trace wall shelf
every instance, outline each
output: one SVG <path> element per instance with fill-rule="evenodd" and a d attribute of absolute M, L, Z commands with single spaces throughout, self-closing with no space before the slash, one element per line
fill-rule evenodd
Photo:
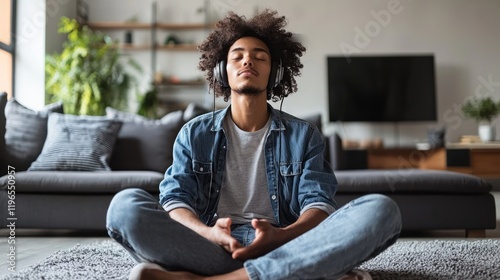
<path fill-rule="evenodd" d="M 199 45 L 193 44 L 176 44 L 174 45 L 159 45 L 157 46 L 158 50 L 167 51 L 196 51 L 198 46 Z"/>
<path fill-rule="evenodd" d="M 90 22 L 86 24 L 92 29 L 115 29 L 119 30 L 132 29 L 145 29 L 150 30 L 153 26 L 154 25 L 148 23 L 130 22 Z"/>
<path fill-rule="evenodd" d="M 159 51 L 196 51 L 197 49 L 197 45 L 195 44 L 178 44 L 174 45 L 159 45 L 155 48 Z M 125 50 L 146 50 L 151 51 L 154 47 L 150 44 L 134 44 L 120 43 L 115 45 L 116 48 L 119 48 Z"/>
<path fill-rule="evenodd" d="M 117 47 L 124 50 L 151 50 L 151 45 L 147 44 L 140 44 L 142 45 L 136 44 L 128 44 L 122 43 L 124 44 L 118 44 Z"/>
<path fill-rule="evenodd" d="M 136 22 L 88 22 L 87 24 L 90 28 L 95 29 L 115 29 L 119 30 L 126 29 L 150 29 L 155 28 L 165 30 L 179 30 L 183 31 L 188 30 L 193 30 L 208 29 L 212 27 L 213 25 L 202 23 L 192 23 L 188 24 L 176 23 L 156 23 L 156 24 Z"/>
<path fill-rule="evenodd" d="M 143 32 L 150 32 L 151 36 L 150 42 L 144 43 L 117 43 L 115 46 L 123 51 L 138 51 L 149 52 L 151 55 L 151 68 L 152 80 L 151 85 L 155 88 L 158 93 L 157 97 L 162 100 L 161 104 L 165 105 L 169 100 L 177 106 L 179 102 L 175 97 L 168 98 L 170 92 L 183 91 L 182 86 L 186 87 L 190 87 L 194 88 L 186 91 L 195 91 L 207 84 L 204 79 L 194 80 L 182 80 L 177 82 L 165 81 L 162 83 L 155 83 L 154 78 L 158 73 L 157 63 L 158 54 L 164 52 L 196 52 L 198 47 L 198 43 L 184 43 L 181 41 L 174 44 L 164 44 L 158 37 L 166 33 L 172 33 L 176 35 L 187 32 L 204 32 L 213 28 L 216 25 L 210 21 L 206 13 L 204 22 L 196 23 L 176 23 L 162 22 L 158 21 L 158 4 L 155 0 L 152 5 L 152 19 L 150 23 L 146 22 L 116 21 L 88 21 L 84 23 L 91 29 L 112 31 Z M 208 0 L 205 0 L 205 11 L 208 10 Z M 198 37 L 200 34 L 192 33 Z M 166 106 L 169 110 L 171 106 Z M 178 89 L 173 87 L 180 87 Z"/>
<path fill-rule="evenodd" d="M 212 26 L 211 25 L 203 23 L 196 24 L 196 23 L 191 24 L 187 24 L 167 23 L 157 23 L 157 27 L 158 29 L 167 30 L 195 30 L 208 29 Z"/>
<path fill-rule="evenodd" d="M 205 85 L 205 81 L 203 80 L 185 80 L 187 81 L 171 82 L 167 81 L 160 83 L 156 83 L 156 86 L 164 87 L 175 86 L 203 86 Z"/>

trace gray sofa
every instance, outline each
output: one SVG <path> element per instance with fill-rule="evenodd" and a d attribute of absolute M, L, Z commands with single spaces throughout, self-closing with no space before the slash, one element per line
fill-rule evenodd
<path fill-rule="evenodd" d="M 6 95 L 2 93 L 0 97 L 0 139 L 1 163 L 0 176 L 0 197 L 2 228 L 5 228 L 8 218 L 14 218 L 16 228 L 91 230 L 103 230 L 105 226 L 105 216 L 109 203 L 114 195 L 121 190 L 133 187 L 141 188 L 157 195 L 159 184 L 167 167 L 172 163 L 172 149 L 175 138 L 182 125 L 190 119 L 208 111 L 193 104 L 189 105 L 186 110 L 173 112 L 158 120 L 149 120 L 142 117 L 108 108 L 105 119 L 118 120 L 121 124 L 115 138 L 106 140 L 113 144 L 111 154 L 104 158 L 102 153 L 92 159 L 81 158 L 87 148 L 77 147 L 68 162 L 64 162 L 65 158 L 54 160 L 61 152 L 59 147 L 68 143 L 61 143 L 50 134 L 55 131 L 63 134 L 65 129 L 74 130 L 81 126 L 79 117 L 61 115 L 63 109 L 60 103 L 48 105 L 43 110 L 35 111 L 26 108 L 14 100 L 6 101 Z M 94 159 L 95 171 L 83 168 L 85 162 Z M 90 118 L 86 125 L 89 130 L 96 119 Z M 107 168 L 102 166 L 101 161 L 110 162 Z M 95 139 L 91 136 L 91 142 L 98 142 L 103 139 Z M 51 140 L 57 147 L 47 145 Z M 56 115 L 59 123 L 53 120 Z M 40 160 L 45 152 L 45 158 Z M 28 170 L 36 166 L 35 170 Z"/>
<path fill-rule="evenodd" d="M 63 111 L 59 104 L 53 104 L 38 112 L 34 112 L 11 100 L 5 115 L 0 113 L 0 133 L 5 136 L 0 143 L 2 175 L 9 170 L 9 165 L 15 168 L 15 177 L 4 176 L 0 178 L 0 208 L 8 209 L 9 200 L 15 202 L 12 215 L 7 211 L 0 211 L 0 219 L 16 218 L 16 228 L 91 230 L 105 230 L 105 216 L 110 200 L 120 190 L 133 187 L 142 188 L 158 196 L 158 186 L 167 167 L 172 161 L 172 145 L 178 130 L 187 120 L 206 111 L 192 104 L 184 111 L 173 112 L 161 119 L 153 121 L 111 109 L 107 111 L 108 118 L 120 120 L 121 126 L 115 140 L 109 160 L 109 170 L 72 170 L 63 165 L 55 167 L 64 171 L 26 170 L 36 162 L 43 168 L 50 160 L 40 162 L 40 154 L 48 154 L 47 142 L 53 141 L 53 116 L 62 117 L 56 113 Z M 484 230 L 495 228 L 496 223 L 494 198 L 490 193 L 491 185 L 478 177 L 451 172 L 415 170 L 339 170 L 337 144 L 335 138 L 325 137 L 327 148 L 324 153 L 336 170 L 339 187 L 336 197 L 337 202 L 342 206 L 357 197 L 370 193 L 382 193 L 391 197 L 399 204 L 403 217 L 403 230 L 463 229 L 467 231 L 469 236 L 484 236 Z M 320 114 L 305 118 L 322 128 Z M 4 110 L 6 100 L 4 94 L 0 98 L 0 110 Z M 9 197 L 8 191 L 15 187 L 15 197 Z"/>
<path fill-rule="evenodd" d="M 496 216 L 495 199 L 491 193 L 492 185 L 486 181 L 476 176 L 450 171 L 414 169 L 390 169 L 379 170 L 367 169 L 365 152 L 361 150 L 352 150 L 348 152 L 342 148 L 342 139 L 337 135 L 331 135 L 327 139 L 330 154 L 328 157 L 337 177 L 339 187 L 336 198 L 340 206 L 356 198 L 371 192 L 384 194 L 392 198 L 398 204 L 402 214 L 403 230 L 408 231 L 433 230 L 465 230 L 465 235 L 469 237 L 485 237 L 485 229 L 496 229 Z"/>
<path fill-rule="evenodd" d="M 356 198 L 371 192 L 384 194 L 392 198 L 398 205 L 402 214 L 403 230 L 408 231 L 435 230 L 465 230 L 466 237 L 485 237 L 485 229 L 494 229 L 496 225 L 496 211 L 494 198 L 490 193 L 492 186 L 480 178 L 471 175 L 454 172 L 446 171 L 411 169 L 402 169 L 400 170 L 341 170 L 336 172 L 339 188 L 336 199 L 339 204 L 343 205 Z"/>

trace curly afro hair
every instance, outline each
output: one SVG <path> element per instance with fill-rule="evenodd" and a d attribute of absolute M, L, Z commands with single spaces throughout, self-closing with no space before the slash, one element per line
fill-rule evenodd
<path fill-rule="evenodd" d="M 219 61 L 226 59 L 230 46 L 240 38 L 249 36 L 257 38 L 261 40 L 267 45 L 270 50 L 272 59 L 275 61 L 281 60 L 284 71 L 282 82 L 270 92 L 268 92 L 268 99 L 275 101 L 282 99 L 292 93 L 297 91 L 297 84 L 294 77 L 300 75 L 300 71 L 303 66 L 299 60 L 305 50 L 305 46 L 294 40 L 292 33 L 283 29 L 287 23 L 284 16 L 278 16 L 276 11 L 266 10 L 248 20 L 243 16 L 238 16 L 233 12 L 229 12 L 227 16 L 216 23 L 215 30 L 209 34 L 207 38 L 198 48 L 201 53 L 199 64 L 199 70 L 206 71 L 206 79 L 209 83 L 210 87 L 214 88 L 216 96 L 223 96 L 225 101 L 229 99 L 231 92 L 230 88 L 222 87 L 214 80 L 214 68 Z"/>

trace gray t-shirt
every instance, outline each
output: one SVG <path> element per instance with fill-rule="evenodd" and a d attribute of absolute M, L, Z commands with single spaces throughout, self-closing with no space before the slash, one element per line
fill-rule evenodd
<path fill-rule="evenodd" d="M 268 188 L 265 160 L 264 146 L 268 135 L 271 119 L 269 119 L 266 125 L 260 130 L 253 132 L 244 131 L 237 127 L 229 114 L 224 119 L 223 126 L 226 132 L 227 140 L 227 150 L 225 172 L 218 205 L 217 214 L 219 218 L 231 217 L 233 224 L 243 224 L 248 223 L 254 218 L 265 219 L 274 224 L 274 213 L 271 206 L 271 200 Z"/>

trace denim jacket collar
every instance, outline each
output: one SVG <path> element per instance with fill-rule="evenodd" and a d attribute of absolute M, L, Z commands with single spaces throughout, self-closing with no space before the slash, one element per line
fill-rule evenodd
<path fill-rule="evenodd" d="M 268 103 L 267 106 L 271 116 L 271 124 L 270 129 L 271 131 L 280 130 L 286 130 L 285 126 L 282 121 L 280 115 L 280 111 L 275 109 Z M 223 129 L 223 121 L 225 117 L 230 111 L 231 105 L 229 105 L 224 109 L 217 114 L 214 114 L 214 120 L 215 118 L 214 126 L 210 129 L 213 131 L 218 131 L 222 129 Z"/>

